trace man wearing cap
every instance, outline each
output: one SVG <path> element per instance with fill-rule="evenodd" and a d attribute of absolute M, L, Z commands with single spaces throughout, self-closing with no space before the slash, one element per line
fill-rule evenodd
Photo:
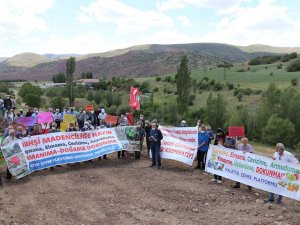
<path fill-rule="evenodd" d="M 150 145 L 152 157 L 152 164 L 150 167 L 158 166 L 157 167 L 159 170 L 161 167 L 161 158 L 160 153 L 161 141 L 163 138 L 162 132 L 158 129 L 158 124 L 156 119 L 154 119 L 151 124 L 151 128 L 149 140 L 150 141 Z"/>
<path fill-rule="evenodd" d="M 182 120 L 179 126 L 177 127 L 187 127 L 187 125 L 185 120 Z"/>
<path fill-rule="evenodd" d="M 289 152 L 285 150 L 285 146 L 281 143 L 277 143 L 275 149 L 276 147 L 276 150 L 273 156 L 273 160 L 280 162 L 286 162 L 296 164 L 300 162 Z M 268 203 L 273 203 L 275 199 L 275 194 L 273 193 L 269 193 L 269 197 L 266 201 L 265 199 L 265 203 L 270 202 Z M 282 200 L 283 196 L 279 195 L 278 194 L 277 204 L 281 205 L 282 204 Z"/>

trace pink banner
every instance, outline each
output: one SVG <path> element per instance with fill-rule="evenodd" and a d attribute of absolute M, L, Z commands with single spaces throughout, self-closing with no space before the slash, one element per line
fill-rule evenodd
<path fill-rule="evenodd" d="M 22 124 L 25 126 L 29 127 L 30 126 L 34 126 L 34 122 L 35 122 L 33 117 L 21 117 L 17 119 L 17 123 Z"/>
<path fill-rule="evenodd" d="M 50 112 L 41 112 L 43 113 L 39 113 L 38 116 L 38 124 L 49 123 L 49 122 L 53 122 L 53 114 Z"/>

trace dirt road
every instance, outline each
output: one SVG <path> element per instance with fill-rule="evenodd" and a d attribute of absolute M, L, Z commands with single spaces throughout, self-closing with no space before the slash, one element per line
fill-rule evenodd
<path fill-rule="evenodd" d="M 145 156 L 137 162 L 133 157 L 118 160 L 113 153 L 108 160 L 96 160 L 92 163 L 81 163 L 77 165 L 67 165 L 61 168 L 57 168 L 53 171 L 45 170 L 34 173 L 22 179 L 4 183 L 4 187 L 0 189 L 0 225 L 12 224 L 49 225 L 55 224 L 64 225 L 129 224 L 244 224 L 300 224 L 300 203 L 284 198 L 284 208 L 275 205 L 270 209 L 261 201 L 267 198 L 267 193 L 255 189 L 250 193 L 242 184 L 242 189 L 234 190 L 230 188 L 232 181 L 226 179 L 224 184 L 211 184 L 212 175 L 198 171 L 169 160 L 163 160 L 163 168 L 160 170 L 149 168 L 150 162 Z"/>

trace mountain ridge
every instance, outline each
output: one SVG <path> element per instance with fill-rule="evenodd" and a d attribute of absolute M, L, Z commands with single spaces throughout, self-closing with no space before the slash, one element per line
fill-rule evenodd
<path fill-rule="evenodd" d="M 114 50 L 102 53 L 94 53 L 82 55 L 76 55 L 77 62 L 76 67 L 75 77 L 80 77 L 81 73 L 89 71 L 93 73 L 95 78 L 119 76 L 135 77 L 156 75 L 172 73 L 176 72 L 176 70 L 182 56 L 187 55 L 190 62 L 189 64 L 191 69 L 197 69 L 207 67 L 215 66 L 225 61 L 236 63 L 245 62 L 250 60 L 255 57 L 289 50 L 298 48 L 281 49 L 280 47 L 276 47 L 261 45 L 257 45 L 245 46 L 243 51 L 239 46 L 235 46 L 227 44 L 217 43 L 189 43 L 187 44 L 173 44 L 163 45 L 157 44 L 132 46 L 128 48 Z M 44 55 L 40 55 L 33 53 L 25 53 L 7 59 L 0 63 L 0 79 L 46 80 L 51 80 L 54 73 L 65 72 L 66 58 L 48 58 Z M 272 52 L 257 51 L 260 50 L 268 49 Z M 20 59 L 21 63 L 17 63 L 18 56 Z M 70 56 L 73 54 L 63 54 Z M 19 56 L 25 56 L 25 59 L 21 57 Z M 29 63 L 23 63 L 27 60 Z M 253 52 L 254 49 L 258 50 Z"/>

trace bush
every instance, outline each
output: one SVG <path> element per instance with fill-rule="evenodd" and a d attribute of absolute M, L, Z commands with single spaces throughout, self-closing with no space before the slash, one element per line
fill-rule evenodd
<path fill-rule="evenodd" d="M 297 60 L 296 60 L 290 63 L 287 67 L 287 71 L 289 72 L 293 72 L 300 71 L 300 59 L 299 59 Z"/>
<path fill-rule="evenodd" d="M 270 71 L 269 76 L 273 76 L 273 72 L 271 72 Z"/>
<path fill-rule="evenodd" d="M 157 87 L 153 89 L 153 91 L 154 93 L 159 91 L 159 89 Z"/>
<path fill-rule="evenodd" d="M 164 80 L 166 82 L 171 82 L 172 81 L 172 77 L 171 76 L 167 76 Z"/>
<path fill-rule="evenodd" d="M 161 77 L 156 77 L 156 81 L 158 82 L 161 81 Z"/>
<path fill-rule="evenodd" d="M 246 70 L 242 68 L 243 69 L 239 69 L 235 71 L 237 72 L 247 72 L 247 70 Z"/>
<path fill-rule="evenodd" d="M 297 86 L 298 84 L 298 79 L 296 78 L 292 78 L 291 81 L 292 86 Z"/>
<path fill-rule="evenodd" d="M 219 83 L 215 83 L 213 90 L 215 91 L 219 91 L 223 90 L 223 84 L 222 84 L 218 82 Z"/>
<path fill-rule="evenodd" d="M 30 94 L 26 94 L 24 98 L 23 97 L 23 101 L 27 104 L 26 105 L 30 107 L 35 107 L 39 108 L 41 105 L 41 95 L 37 95 L 33 93 L 28 93 Z"/>
<path fill-rule="evenodd" d="M 275 114 L 271 116 L 267 122 L 267 126 L 263 128 L 263 131 L 262 138 L 264 142 L 274 145 L 281 140 L 282 142 L 286 142 L 284 144 L 289 147 L 293 147 L 296 143 L 294 143 L 294 139 L 295 129 L 293 124 L 287 119 L 283 119 L 277 116 L 277 114 Z M 281 138 L 284 137 L 284 139 Z"/>
<path fill-rule="evenodd" d="M 212 86 L 214 86 L 215 82 L 215 80 L 211 80 L 209 84 Z"/>
<path fill-rule="evenodd" d="M 94 97 L 94 95 L 93 91 L 88 91 L 86 98 L 88 101 L 93 101 Z"/>
<path fill-rule="evenodd" d="M 277 69 L 282 69 L 282 64 L 278 64 L 277 67 Z"/>
<path fill-rule="evenodd" d="M 230 90 L 234 89 L 234 84 L 230 83 L 227 83 L 227 86 L 229 90 Z"/>
<path fill-rule="evenodd" d="M 59 95 L 60 94 L 57 89 L 51 88 L 49 88 L 46 93 L 46 96 L 49 97 L 55 97 Z"/>
<path fill-rule="evenodd" d="M 54 109 L 58 109 L 57 108 L 61 110 L 64 108 L 67 103 L 67 100 L 60 96 L 54 98 L 52 98 L 50 102 L 50 106 Z"/>

